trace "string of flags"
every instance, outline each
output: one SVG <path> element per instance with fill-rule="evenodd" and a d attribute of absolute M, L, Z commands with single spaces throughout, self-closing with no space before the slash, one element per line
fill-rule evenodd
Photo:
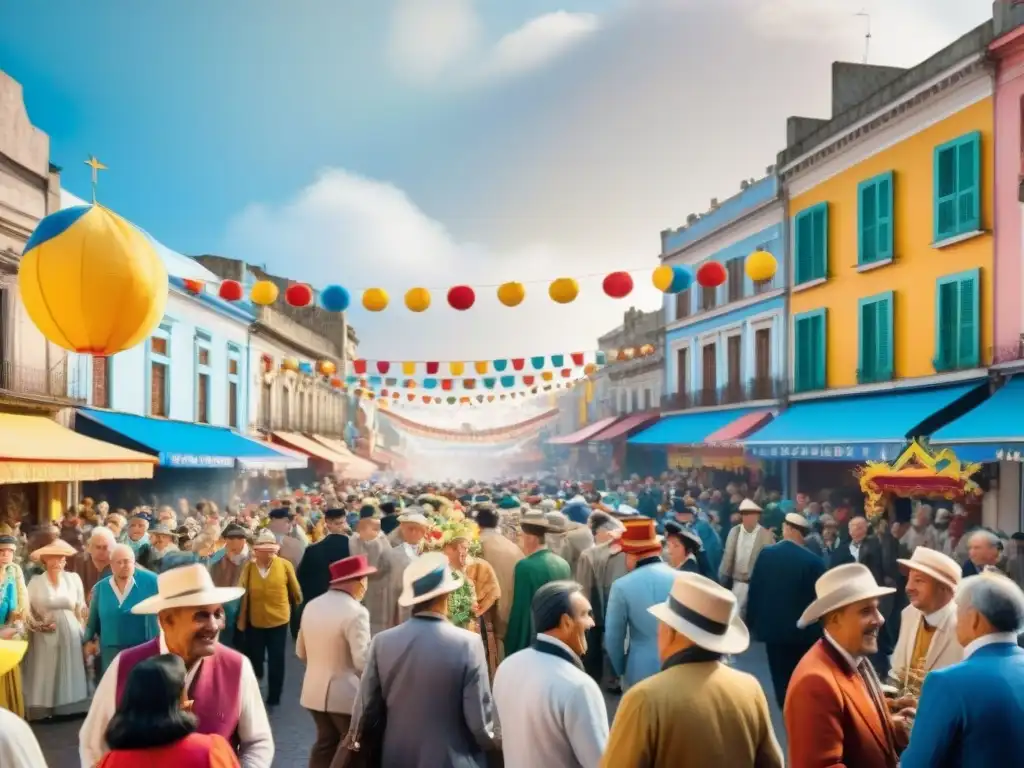
<path fill-rule="evenodd" d="M 364 400 L 374 400 L 382 407 L 388 407 L 393 404 L 410 405 L 477 405 L 525 400 L 535 396 L 556 394 L 560 390 L 570 390 L 576 385 L 577 381 L 567 381 L 535 386 L 528 389 L 507 392 L 470 395 L 462 394 L 450 394 L 443 396 L 413 392 L 404 392 L 385 388 L 381 389 L 374 389 L 366 387 L 357 387 L 349 391 L 353 395 Z"/>

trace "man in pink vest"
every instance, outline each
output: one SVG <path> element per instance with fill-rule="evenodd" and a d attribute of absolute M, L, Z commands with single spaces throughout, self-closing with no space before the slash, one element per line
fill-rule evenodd
<path fill-rule="evenodd" d="M 172 653 L 183 658 L 188 670 L 186 684 L 192 711 L 198 719 L 198 733 L 221 735 L 237 748 L 242 768 L 271 768 L 274 755 L 273 738 L 255 674 L 247 658 L 217 641 L 225 625 L 223 604 L 238 599 L 245 591 L 238 587 L 216 588 L 207 569 L 198 563 L 169 570 L 159 575 L 157 595 L 142 601 L 131 609 L 133 613 L 157 615 L 161 633 L 158 638 L 120 653 L 106 671 L 95 693 L 89 712 L 80 732 L 80 757 L 83 768 L 95 766 L 106 752 L 105 733 L 131 671 L 139 662 L 160 654 Z"/>

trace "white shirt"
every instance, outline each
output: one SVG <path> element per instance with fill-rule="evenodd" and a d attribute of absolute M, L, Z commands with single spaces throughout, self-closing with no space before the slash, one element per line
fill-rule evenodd
<path fill-rule="evenodd" d="M 826 630 L 824 637 L 849 665 L 852 671 L 858 671 L 860 662 L 863 660 L 863 657 L 855 657 L 833 639 Z"/>
<path fill-rule="evenodd" d="M 861 546 L 851 541 L 849 545 L 849 550 L 854 559 L 855 562 L 859 562 L 859 553 Z"/>
<path fill-rule="evenodd" d="M 761 528 L 758 524 L 752 531 L 748 531 L 742 524 L 738 527 L 739 531 L 737 541 L 736 558 L 735 562 L 740 565 L 741 571 L 749 574 L 750 570 L 750 560 L 757 537 Z"/>
<path fill-rule="evenodd" d="M 964 660 L 968 658 L 979 649 L 992 644 L 1005 643 L 1015 645 L 1018 643 L 1018 636 L 1014 633 L 994 633 L 982 636 L 969 643 L 964 649 Z"/>
<path fill-rule="evenodd" d="M 34 734 L 29 725 L 14 713 L 4 708 L 0 708 L 0 765 L 4 768 L 47 768 L 47 764 Z"/>
<path fill-rule="evenodd" d="M 134 575 L 126 586 L 123 594 L 118 587 L 116 581 L 112 576 L 110 579 L 110 585 L 112 590 L 120 605 L 122 605 L 129 595 L 135 585 Z"/>
<path fill-rule="evenodd" d="M 273 737 L 259 688 L 259 683 L 247 658 L 243 657 L 242 664 L 239 696 L 240 706 L 237 734 L 240 743 L 239 758 L 242 768 L 271 768 L 274 756 L 274 744 Z M 82 768 L 93 768 L 108 750 L 105 740 L 105 731 L 116 709 L 118 667 L 120 658 L 120 653 L 105 672 L 96 690 L 87 716 L 80 730 L 79 739 L 80 756 Z M 192 683 L 202 663 L 201 659 L 187 671 L 185 683 L 186 691 Z M 162 633 L 160 639 L 160 654 L 169 653 Z M 8 764 L 0 763 L 5 768 Z"/>
<path fill-rule="evenodd" d="M 936 628 L 944 624 L 949 617 L 956 609 L 956 604 L 953 599 L 944 606 L 931 614 L 924 615 L 924 620 L 929 627 Z"/>
<path fill-rule="evenodd" d="M 500 665 L 495 675 L 493 695 L 501 733 L 505 765 L 509 768 L 536 768 L 540 766 L 563 768 L 597 768 L 607 744 L 609 731 L 607 710 L 600 688 L 582 669 L 562 658 L 527 648 L 508 657 Z M 547 635 L 537 635 L 538 641 L 553 644 L 575 656 L 567 645 Z"/>

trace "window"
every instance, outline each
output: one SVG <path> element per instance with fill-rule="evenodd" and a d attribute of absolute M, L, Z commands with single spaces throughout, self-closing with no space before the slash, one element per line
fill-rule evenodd
<path fill-rule="evenodd" d="M 936 294 L 936 354 L 934 365 L 936 371 L 976 368 L 980 363 L 979 346 L 979 305 L 980 269 L 970 271 L 938 279 Z"/>
<path fill-rule="evenodd" d="M 691 298 L 690 288 L 687 289 L 675 295 L 675 319 L 679 320 L 690 316 Z"/>
<path fill-rule="evenodd" d="M 228 345 L 228 367 L 227 371 L 228 389 L 228 400 L 227 404 L 228 412 L 228 426 L 238 429 L 240 421 L 239 415 L 240 369 L 241 354 L 239 348 L 233 345 Z"/>
<path fill-rule="evenodd" d="M 979 230 L 981 226 L 980 208 L 981 132 L 974 132 L 937 147 L 934 152 L 934 236 L 935 242 Z"/>
<path fill-rule="evenodd" d="M 711 343 L 703 347 L 702 352 L 702 386 L 700 402 L 700 406 L 710 406 L 716 404 L 717 386 L 717 352 L 715 343 Z"/>
<path fill-rule="evenodd" d="M 92 382 L 91 405 L 95 407 L 109 408 L 111 406 L 110 387 L 111 377 L 110 373 L 111 363 L 111 358 L 106 356 L 92 356 Z"/>
<path fill-rule="evenodd" d="M 689 347 L 684 347 L 677 350 L 676 355 L 676 392 L 683 397 L 689 393 Z"/>
<path fill-rule="evenodd" d="M 644 391 L 643 404 L 644 402 L 644 410 L 649 410 L 653 407 L 652 400 L 652 393 L 651 389 L 647 388 Z"/>
<path fill-rule="evenodd" d="M 699 287 L 698 296 L 698 311 L 704 311 L 714 309 L 716 305 L 717 291 L 717 287 Z"/>
<path fill-rule="evenodd" d="M 814 280 L 826 278 L 828 269 L 828 203 L 822 203 L 798 213 L 795 218 L 795 286 Z"/>
<path fill-rule="evenodd" d="M 281 395 L 281 428 L 291 431 L 295 426 L 291 423 L 291 401 L 292 393 L 287 388 L 281 387 L 280 391 Z"/>
<path fill-rule="evenodd" d="M 194 339 L 195 355 L 195 384 L 196 388 L 195 403 L 195 422 L 210 424 L 210 406 L 211 360 L 210 337 L 202 332 L 197 332 Z"/>
<path fill-rule="evenodd" d="M 795 316 L 794 322 L 795 350 L 794 359 L 794 388 L 796 392 L 819 390 L 826 388 L 826 316 L 823 308 Z"/>
<path fill-rule="evenodd" d="M 742 341 L 741 335 L 729 336 L 727 342 L 727 383 L 730 390 L 737 390 L 741 387 Z"/>
<path fill-rule="evenodd" d="M 273 399 L 273 389 L 272 384 L 268 382 L 263 382 L 261 390 L 260 413 L 260 422 L 262 427 L 269 430 L 273 428 L 274 422 L 272 409 Z"/>
<path fill-rule="evenodd" d="M 171 358 L 170 341 L 170 326 L 160 325 L 149 340 L 150 410 L 150 416 L 169 417 L 170 405 L 170 378 L 169 371 Z"/>
<path fill-rule="evenodd" d="M 727 274 L 727 301 L 731 302 L 741 300 L 744 296 L 745 277 L 744 268 L 744 258 L 740 257 L 729 260 L 725 263 Z"/>
<path fill-rule="evenodd" d="M 754 399 L 771 399 L 774 395 L 774 390 L 771 378 L 771 328 L 761 328 L 756 331 L 754 337 Z"/>
<path fill-rule="evenodd" d="M 858 383 L 867 383 L 887 381 L 893 377 L 894 359 L 894 327 L 893 322 L 894 296 L 892 291 L 859 300 L 859 309 Z"/>
<path fill-rule="evenodd" d="M 631 412 L 635 412 L 639 410 L 639 392 L 636 388 L 631 391 Z"/>
<path fill-rule="evenodd" d="M 893 259 L 893 173 L 889 172 L 862 182 L 858 186 L 858 265 L 865 265 Z"/>

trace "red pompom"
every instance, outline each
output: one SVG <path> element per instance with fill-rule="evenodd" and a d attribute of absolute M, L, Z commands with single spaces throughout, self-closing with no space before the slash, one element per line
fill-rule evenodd
<path fill-rule="evenodd" d="M 288 305 L 295 307 L 305 307 L 310 305 L 313 301 L 313 290 L 306 284 L 297 283 L 289 286 L 285 292 L 285 300 Z"/>
<path fill-rule="evenodd" d="M 203 282 L 198 280 L 188 279 L 183 280 L 185 289 L 191 294 L 196 295 L 202 292 L 203 288 Z"/>
<path fill-rule="evenodd" d="M 719 262 L 715 261 L 708 261 L 699 267 L 696 273 L 696 279 L 699 285 L 706 287 L 716 287 L 725 283 L 728 276 L 725 266 Z"/>
<path fill-rule="evenodd" d="M 218 294 L 221 299 L 232 302 L 239 301 L 243 298 L 243 288 L 240 282 L 233 280 L 224 280 L 220 285 Z"/>
<path fill-rule="evenodd" d="M 463 285 L 451 287 L 448 292 L 447 299 L 450 306 L 457 311 L 465 311 L 471 308 L 475 302 L 475 293 L 471 287 Z"/>
<path fill-rule="evenodd" d="M 634 285 L 632 278 L 628 272 L 623 271 L 619 271 L 608 274 L 604 279 L 602 286 L 605 294 L 612 298 L 619 299 L 626 297 L 632 292 Z"/>

